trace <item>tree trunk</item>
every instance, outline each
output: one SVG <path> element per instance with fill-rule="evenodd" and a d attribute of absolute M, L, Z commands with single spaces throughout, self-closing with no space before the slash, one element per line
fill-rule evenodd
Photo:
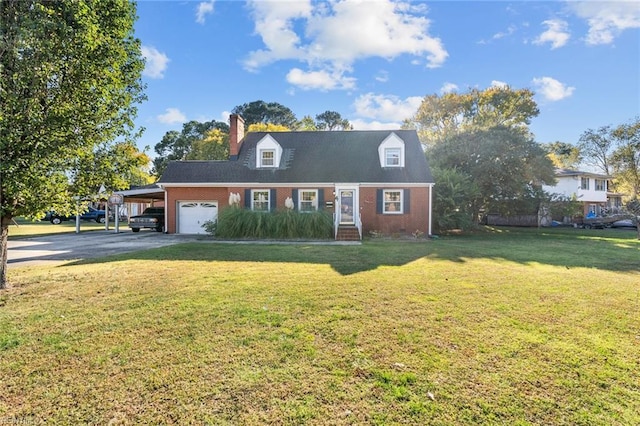
<path fill-rule="evenodd" d="M 8 240 L 9 226 L 12 218 L 7 216 L 0 216 L 0 225 L 1 229 L 0 238 L 0 290 L 7 288 L 7 282 L 6 278 L 8 255 L 7 249 L 8 247 Z"/>

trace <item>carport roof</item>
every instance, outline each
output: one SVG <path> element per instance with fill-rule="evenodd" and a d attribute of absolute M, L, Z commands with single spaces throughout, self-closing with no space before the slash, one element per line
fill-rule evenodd
<path fill-rule="evenodd" d="M 158 200 L 164 200 L 165 196 L 165 191 L 156 184 L 152 184 L 143 186 L 133 187 L 128 190 L 118 191 L 114 193 L 121 194 L 127 202 L 137 201 Z"/>

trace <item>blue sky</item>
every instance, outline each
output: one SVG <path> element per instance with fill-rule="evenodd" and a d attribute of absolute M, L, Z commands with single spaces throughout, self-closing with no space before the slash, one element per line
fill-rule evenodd
<path fill-rule="evenodd" d="M 445 1 L 427 2 L 383 0 L 353 1 L 217 1 L 139 1 L 135 28 L 147 62 L 144 74 L 148 100 L 140 106 L 137 124 L 147 129 L 137 144 L 153 156 L 153 148 L 168 130 L 180 130 L 185 121 L 226 121 L 234 106 L 258 100 L 277 102 L 290 108 L 299 119 L 306 115 L 314 116 L 327 110 L 337 111 L 358 130 L 399 128 L 403 119 L 413 115 L 424 96 L 506 84 L 516 89 L 534 89 L 540 112 L 530 126 L 538 142 L 561 141 L 575 143 L 584 130 L 624 123 L 640 115 L 640 3 L 603 1 L 571 2 Z"/>

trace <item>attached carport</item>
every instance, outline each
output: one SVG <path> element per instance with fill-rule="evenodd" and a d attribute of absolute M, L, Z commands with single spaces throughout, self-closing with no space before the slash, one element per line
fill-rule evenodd
<path fill-rule="evenodd" d="M 164 203 L 165 199 L 165 191 L 156 184 L 147 185 L 138 187 L 134 187 L 128 190 L 118 191 L 114 194 L 119 194 L 123 196 L 124 200 L 124 203 L 148 203 L 154 205 L 160 202 Z"/>
<path fill-rule="evenodd" d="M 129 217 L 141 214 L 147 205 L 154 206 L 163 206 L 165 202 L 165 190 L 154 184 L 135 187 L 128 190 L 117 191 L 113 193 L 123 197 L 123 202 L 127 207 L 127 215 Z"/>

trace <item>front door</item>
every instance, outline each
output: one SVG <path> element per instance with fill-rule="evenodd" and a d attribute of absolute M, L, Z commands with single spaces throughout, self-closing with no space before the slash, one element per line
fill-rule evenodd
<path fill-rule="evenodd" d="M 347 224 L 351 225 L 355 224 L 357 211 L 357 193 L 355 189 L 347 188 L 338 189 L 339 219 L 339 224 Z"/>

